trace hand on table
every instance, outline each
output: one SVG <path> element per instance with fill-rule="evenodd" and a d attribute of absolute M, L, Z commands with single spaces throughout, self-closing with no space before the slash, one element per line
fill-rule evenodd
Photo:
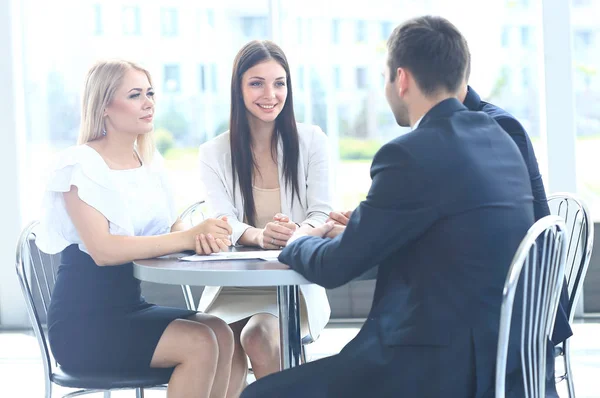
<path fill-rule="evenodd" d="M 209 254 L 224 251 L 228 251 L 228 247 L 231 246 L 231 242 L 230 238 L 232 231 L 231 227 L 227 222 L 227 217 L 225 216 L 216 219 L 214 218 L 208 219 L 188 230 L 188 233 L 194 237 L 194 249 L 197 254 Z"/>
<path fill-rule="evenodd" d="M 260 232 L 258 238 L 258 243 L 261 248 L 266 249 L 279 249 L 285 246 L 296 229 L 298 228 L 296 224 L 290 221 L 288 216 L 279 213 L 274 216 L 273 221 L 268 223 Z"/>

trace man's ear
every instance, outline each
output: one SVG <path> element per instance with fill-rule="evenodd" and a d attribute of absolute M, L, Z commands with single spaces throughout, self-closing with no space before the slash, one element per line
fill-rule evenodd
<path fill-rule="evenodd" d="M 397 68 L 396 75 L 396 82 L 398 93 L 398 95 L 402 98 L 407 91 L 408 89 L 409 83 L 410 77 L 411 79 L 410 72 L 405 68 Z"/>

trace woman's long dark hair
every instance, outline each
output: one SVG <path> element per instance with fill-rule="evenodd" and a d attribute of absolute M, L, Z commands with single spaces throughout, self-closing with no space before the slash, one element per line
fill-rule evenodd
<path fill-rule="evenodd" d="M 247 223 L 254 226 L 256 221 L 256 211 L 252 187 L 256 163 L 252 151 L 250 129 L 242 92 L 242 76 L 247 70 L 260 63 L 270 60 L 275 60 L 282 66 L 286 73 L 287 99 L 281 112 L 275 120 L 275 133 L 272 138 L 271 146 L 273 155 L 277 147 L 278 140 L 280 137 L 283 145 L 283 172 L 286 188 L 290 183 L 294 192 L 300 201 L 298 175 L 299 143 L 298 133 L 293 108 L 293 99 L 290 69 L 285 55 L 280 47 L 270 41 L 255 41 L 248 42 L 238 53 L 234 61 L 231 88 L 230 137 L 231 160 L 233 173 L 234 193 L 238 181 L 241 189 L 245 216 Z M 292 204 L 294 199 L 292 194 Z"/>

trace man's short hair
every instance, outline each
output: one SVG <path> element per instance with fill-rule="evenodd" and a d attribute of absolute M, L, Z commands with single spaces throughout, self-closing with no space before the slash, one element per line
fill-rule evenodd
<path fill-rule="evenodd" d="M 394 82 L 398 68 L 406 68 L 411 72 L 422 92 L 427 96 L 433 95 L 442 89 L 450 93 L 457 92 L 464 81 L 470 61 L 470 55 L 466 40 L 454 25 L 444 18 L 433 16 L 422 16 L 407 21 L 395 28 L 388 40 L 388 65 L 390 69 L 390 80 Z"/>

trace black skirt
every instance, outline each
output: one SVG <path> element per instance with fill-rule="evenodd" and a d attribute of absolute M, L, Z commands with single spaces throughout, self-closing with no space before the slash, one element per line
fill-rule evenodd
<path fill-rule="evenodd" d="M 48 313 L 48 331 L 50 346 L 54 357 L 60 365 L 66 369 L 77 371 L 142 371 L 149 368 L 151 360 L 159 340 L 167 327 L 173 320 L 187 318 L 197 312 L 184 309 L 158 306 L 146 302 L 141 295 L 140 281 L 133 277 L 133 264 L 129 263 L 117 266 L 97 266 L 91 257 L 78 249 L 77 245 L 71 245 L 62 252 L 60 265 Z"/>

